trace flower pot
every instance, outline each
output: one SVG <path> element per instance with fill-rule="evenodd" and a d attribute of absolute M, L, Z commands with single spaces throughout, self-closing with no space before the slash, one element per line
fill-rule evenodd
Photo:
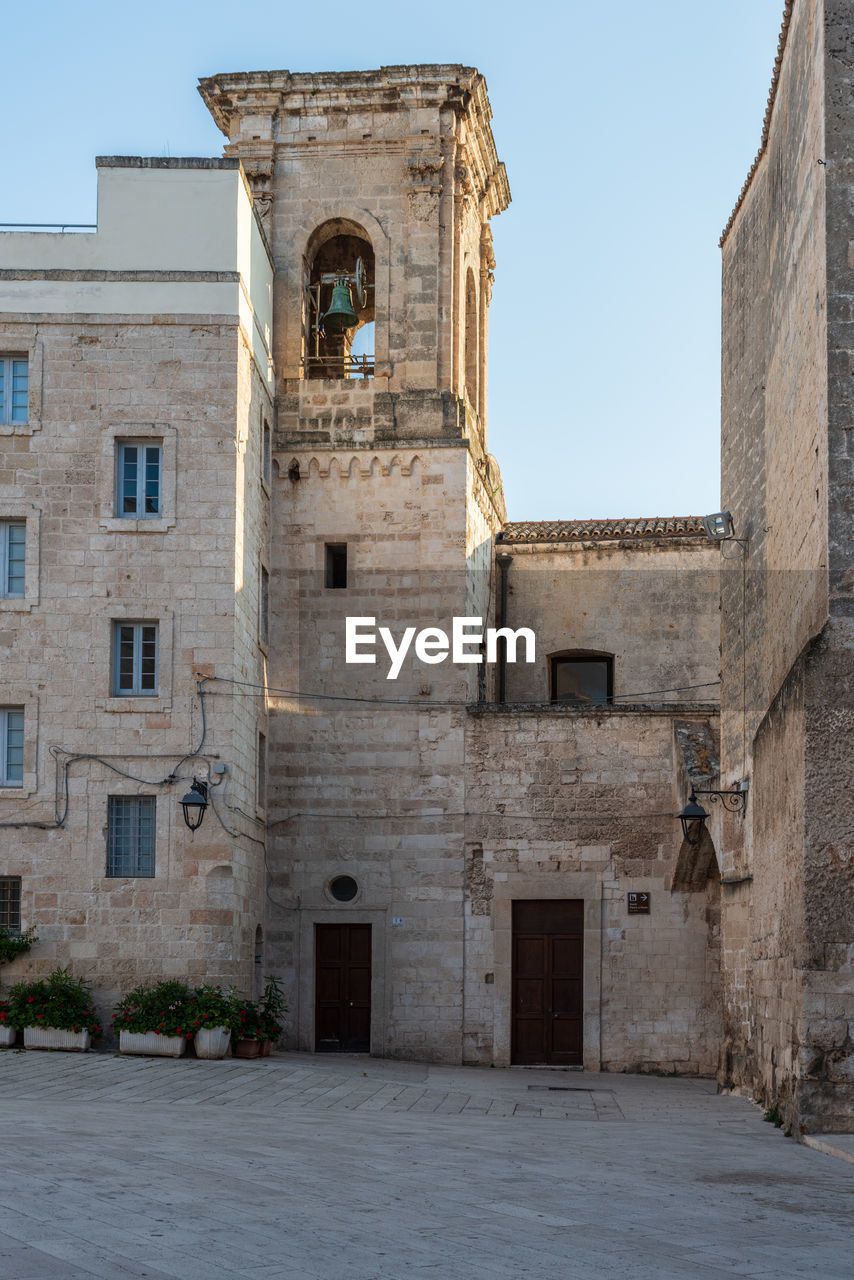
<path fill-rule="evenodd" d="M 253 1059 L 261 1056 L 261 1049 L 262 1043 L 259 1039 L 241 1038 L 236 1040 L 233 1051 L 234 1058 Z"/>
<path fill-rule="evenodd" d="M 2 1025 L 0 1028 L 0 1047 L 9 1047 L 15 1045 L 17 1033 L 16 1028 L 8 1025 Z"/>
<path fill-rule="evenodd" d="M 90 1033 L 84 1030 L 78 1032 L 50 1027 L 25 1027 L 24 1032 L 24 1044 L 26 1048 L 45 1049 L 53 1049 L 82 1052 L 88 1051 L 91 1043 Z"/>
<path fill-rule="evenodd" d="M 165 1056 L 177 1058 L 185 1053 L 187 1041 L 184 1036 L 168 1036 L 152 1031 L 141 1033 L 133 1033 L 122 1030 L 119 1037 L 120 1043 L 119 1048 L 121 1054 L 135 1055 Z"/>
<path fill-rule="evenodd" d="M 231 1032 L 229 1028 L 221 1026 L 200 1028 L 196 1033 L 194 1039 L 196 1054 L 199 1059 L 223 1059 L 226 1055 L 231 1041 Z"/>
<path fill-rule="evenodd" d="M 272 1041 L 268 1040 L 263 1040 L 261 1043 L 260 1057 L 270 1057 L 272 1050 Z"/>

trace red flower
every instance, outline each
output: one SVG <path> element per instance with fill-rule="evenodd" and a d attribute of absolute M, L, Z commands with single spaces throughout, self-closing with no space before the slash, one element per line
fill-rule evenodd
<path fill-rule="evenodd" d="M 38 1020 L 42 1020 L 43 1016 L 43 1015 L 40 1014 L 36 1016 Z"/>
<path fill-rule="evenodd" d="M 186 1033 L 186 1034 L 185 1038 L 190 1039 L 194 1038 L 193 1037 L 193 1033 L 191 1032 Z"/>
<path fill-rule="evenodd" d="M 28 1003 L 30 1003 L 34 1002 L 34 997 L 29 997 L 28 999 Z"/>
<path fill-rule="evenodd" d="M 176 1028 L 176 1034 L 180 1035 L 181 1033 L 182 1035 L 182 1029 L 183 1028 L 180 1027 Z"/>

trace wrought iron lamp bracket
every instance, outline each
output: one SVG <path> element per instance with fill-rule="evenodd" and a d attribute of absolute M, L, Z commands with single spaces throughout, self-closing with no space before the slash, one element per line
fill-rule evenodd
<path fill-rule="evenodd" d="M 708 796 L 713 803 L 721 803 L 724 808 L 733 813 L 746 813 L 746 804 L 749 787 L 746 781 L 736 788 L 727 790 L 700 789 L 692 788 L 692 796 Z"/>

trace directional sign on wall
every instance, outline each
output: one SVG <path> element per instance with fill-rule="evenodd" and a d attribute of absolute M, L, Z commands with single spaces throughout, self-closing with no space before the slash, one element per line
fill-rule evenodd
<path fill-rule="evenodd" d="M 650 914 L 650 892 L 628 892 L 628 914 Z"/>

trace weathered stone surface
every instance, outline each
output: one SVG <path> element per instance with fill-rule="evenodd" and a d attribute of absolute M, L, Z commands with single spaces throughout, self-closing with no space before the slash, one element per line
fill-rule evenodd
<path fill-rule="evenodd" d="M 844 0 L 807 0 L 788 6 L 763 151 L 723 242 L 723 502 L 733 513 L 742 549 L 733 548 L 722 578 L 722 776 L 729 785 L 749 775 L 750 799 L 744 823 L 715 822 L 715 834 L 726 850 L 723 878 L 739 884 L 724 899 L 724 1001 L 729 1073 L 763 1099 L 778 1101 L 792 1123 L 840 1129 L 854 1124 L 850 1098 L 825 1055 L 843 1043 L 854 1003 L 849 957 L 854 938 L 851 808 L 847 801 L 854 783 L 850 747 L 854 716 L 854 645 L 851 634 L 854 545 L 852 541 L 849 450 L 851 353 L 849 244 L 854 236 L 850 163 L 854 126 L 850 49 L 853 36 L 850 7 Z M 796 1055 L 797 1026 L 810 1028 Z"/>

